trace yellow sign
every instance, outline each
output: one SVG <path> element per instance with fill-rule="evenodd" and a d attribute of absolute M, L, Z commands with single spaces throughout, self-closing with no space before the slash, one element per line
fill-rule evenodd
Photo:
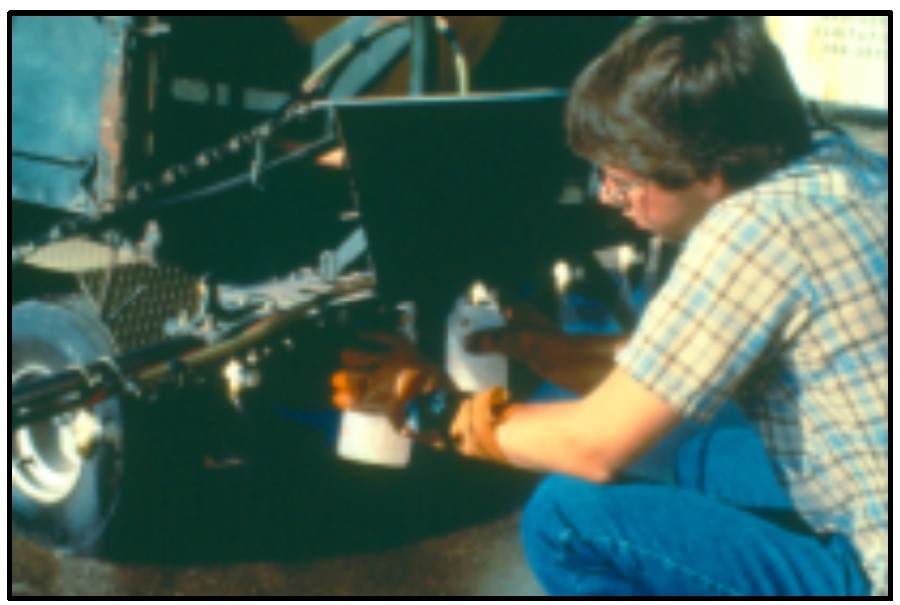
<path fill-rule="evenodd" d="M 887 110 L 889 95 L 889 18 L 885 16 L 770 16 L 765 19 L 769 33 L 782 50 L 801 92 L 809 99 L 877 110 Z"/>

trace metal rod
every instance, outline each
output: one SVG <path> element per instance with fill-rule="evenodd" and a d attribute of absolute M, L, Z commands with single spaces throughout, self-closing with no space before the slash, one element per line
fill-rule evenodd
<path fill-rule="evenodd" d="M 101 391 L 111 396 L 123 390 L 125 379 L 134 381 L 138 387 L 153 387 L 176 373 L 194 371 L 227 358 L 274 335 L 297 322 L 318 314 L 321 307 L 341 297 L 354 293 L 353 287 L 345 289 L 337 288 L 331 293 L 321 295 L 314 300 L 262 318 L 252 319 L 235 334 L 222 341 L 209 343 L 199 338 L 188 336 L 164 342 L 122 355 L 115 359 L 100 360 L 85 367 L 66 369 L 52 375 L 12 385 L 10 391 L 10 411 L 12 428 L 16 429 L 26 424 L 84 406 L 91 397 Z"/>
<path fill-rule="evenodd" d="M 435 21 L 433 16 L 412 16 L 410 20 L 411 34 L 411 52 L 410 95 L 419 96 L 435 91 L 436 87 L 438 66 L 438 42 Z"/>
<path fill-rule="evenodd" d="M 42 419 L 84 406 L 94 393 L 101 391 L 113 393 L 121 388 L 121 375 L 110 371 L 112 363 L 122 374 L 129 375 L 162 364 L 204 347 L 205 343 L 197 338 L 185 337 L 168 341 L 122 355 L 112 362 L 99 361 L 83 367 L 65 369 L 51 375 L 11 385 L 10 392 L 10 412 L 13 428 L 37 419 Z"/>

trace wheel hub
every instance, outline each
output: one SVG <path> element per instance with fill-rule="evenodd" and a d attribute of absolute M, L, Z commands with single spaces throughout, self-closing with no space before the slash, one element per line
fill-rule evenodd
<path fill-rule="evenodd" d="M 81 411 L 59 416 L 20 428 L 13 433 L 11 443 L 11 483 L 28 498 L 45 505 L 53 505 L 66 499 L 76 487 L 84 466 L 84 458 L 93 450 L 102 428 L 92 413 Z M 17 370 L 12 377 L 12 384 L 22 381 L 31 380 L 51 373 L 49 368 L 37 365 L 29 365 Z"/>

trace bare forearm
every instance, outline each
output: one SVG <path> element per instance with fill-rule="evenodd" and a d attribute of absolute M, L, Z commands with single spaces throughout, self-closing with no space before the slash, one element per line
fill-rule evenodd
<path fill-rule="evenodd" d="M 584 406 L 579 403 L 553 403 L 549 404 L 522 406 L 507 422 L 499 426 L 496 433 L 498 444 L 511 465 L 536 472 L 564 474 L 599 483 L 611 481 L 615 472 L 606 468 L 597 452 L 597 444 L 590 437 L 591 432 L 586 424 L 590 419 L 584 417 Z"/>
<path fill-rule="evenodd" d="M 634 381 L 622 370 L 616 368 L 602 385 L 578 402 L 522 406 L 495 430 L 496 441 L 504 457 L 515 466 L 541 472 L 561 473 L 595 482 L 609 482 L 647 451 L 665 434 L 682 420 L 676 410 Z"/>
<path fill-rule="evenodd" d="M 566 337 L 567 345 L 550 358 L 552 364 L 544 365 L 536 363 L 534 369 L 545 378 L 566 389 L 579 395 L 586 395 L 603 382 L 615 366 L 614 355 L 627 344 L 629 336 L 613 336 L 579 335 Z"/>

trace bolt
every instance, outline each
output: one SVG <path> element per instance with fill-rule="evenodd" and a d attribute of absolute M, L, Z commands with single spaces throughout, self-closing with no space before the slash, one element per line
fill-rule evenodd
<path fill-rule="evenodd" d="M 75 438 L 75 443 L 76 449 L 81 457 L 86 459 L 92 456 L 95 452 L 100 438 L 103 432 L 103 428 L 94 415 L 88 412 L 80 411 L 73 422 L 72 427 Z"/>

